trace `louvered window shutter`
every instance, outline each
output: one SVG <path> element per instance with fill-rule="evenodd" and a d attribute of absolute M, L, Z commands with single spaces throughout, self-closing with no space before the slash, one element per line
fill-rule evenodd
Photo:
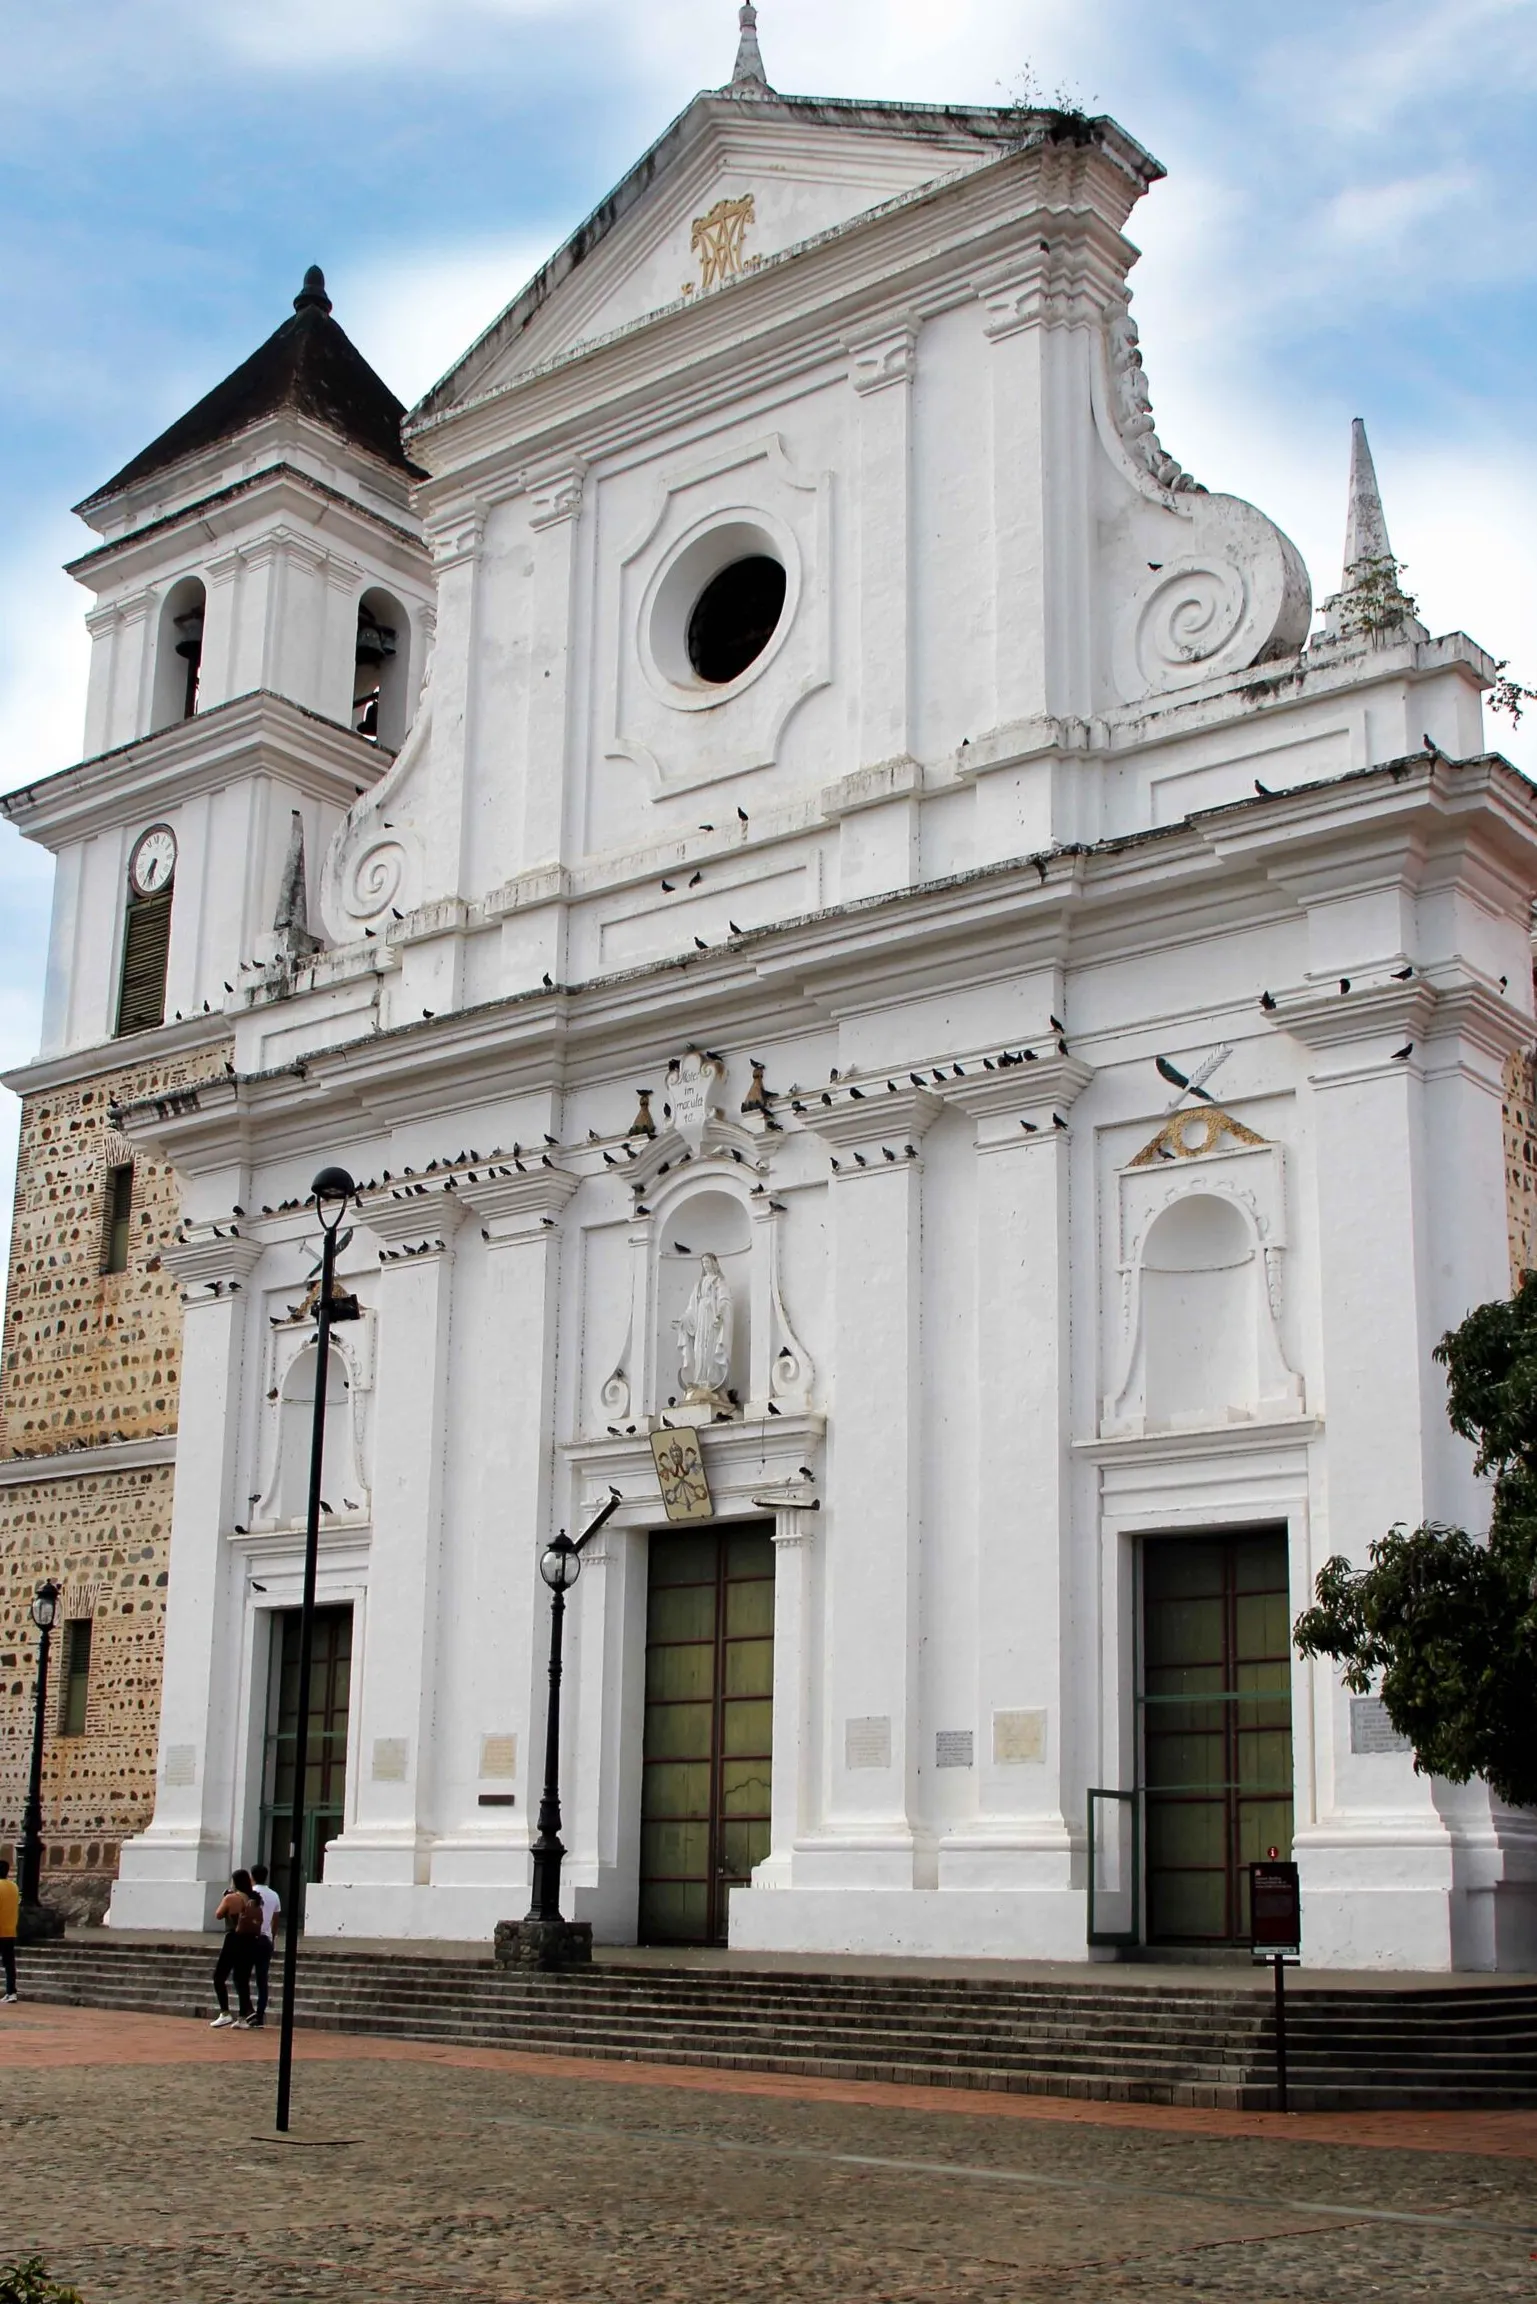
<path fill-rule="evenodd" d="M 160 1025 L 164 1020 L 172 892 L 168 889 L 146 897 L 128 899 L 117 1031 L 119 1036 Z"/>

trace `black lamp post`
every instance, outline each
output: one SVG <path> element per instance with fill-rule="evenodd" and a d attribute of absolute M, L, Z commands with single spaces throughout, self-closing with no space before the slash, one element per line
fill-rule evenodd
<path fill-rule="evenodd" d="M 499 1925 L 496 1934 L 498 1959 L 509 1965 L 558 1968 L 591 1960 L 591 1923 L 565 1922 L 560 1911 L 560 1880 L 565 1851 L 560 1837 L 561 1819 L 559 1782 L 560 1696 L 563 1665 L 563 1632 L 566 1596 L 580 1574 L 581 1552 L 617 1509 L 622 1499 L 616 1491 L 576 1542 L 563 1529 L 541 1555 L 540 1572 L 552 1595 L 544 1780 L 532 1853 L 531 1905 L 523 1923 Z"/>
<path fill-rule="evenodd" d="M 304 1878 L 304 1843 L 313 1632 L 331 1330 L 335 1320 L 358 1317 L 355 1299 L 334 1297 L 337 1233 L 357 1187 L 347 1171 L 332 1166 L 315 1177 L 312 1190 L 323 1233 L 317 1320 L 317 1351 L 301 1621 L 293 1797 L 289 1845 L 276 2120 L 279 2133 L 289 2129 L 298 1925 Z"/>
<path fill-rule="evenodd" d="M 63 1918 L 41 1907 L 40 1888 L 43 1854 L 42 1831 L 42 1778 L 46 1724 L 47 1683 L 51 1640 L 60 1595 L 58 1586 L 49 1579 L 37 1590 L 29 1609 L 39 1635 L 31 1762 L 20 1855 L 18 1884 L 22 1909 L 18 1932 L 33 1938 L 63 1933 Z"/>

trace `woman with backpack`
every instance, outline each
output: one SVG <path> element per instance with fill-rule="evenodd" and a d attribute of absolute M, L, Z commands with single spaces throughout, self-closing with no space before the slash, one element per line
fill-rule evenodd
<path fill-rule="evenodd" d="M 262 1925 L 263 1907 L 254 1894 L 251 1874 L 242 1868 L 232 1873 L 232 1884 L 216 1909 L 215 1918 L 224 1921 L 226 1932 L 214 1973 L 214 1990 L 221 2010 L 210 2028 L 232 2027 L 237 2023 L 249 2029 L 252 2023 L 251 1982 Z M 230 2015 L 227 1982 L 233 1974 L 241 2013 L 238 2019 Z"/>

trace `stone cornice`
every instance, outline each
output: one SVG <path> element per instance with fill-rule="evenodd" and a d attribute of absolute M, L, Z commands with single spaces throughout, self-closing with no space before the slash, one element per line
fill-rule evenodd
<path fill-rule="evenodd" d="M 818 1469 L 827 1420 L 819 1413 L 801 1411 L 749 1422 L 741 1419 L 705 1427 L 698 1435 L 718 1516 L 741 1517 L 753 1512 L 755 1498 L 769 1499 L 773 1491 L 794 1489 L 798 1509 L 808 1509 L 814 1493 L 800 1481 L 800 1465 Z M 577 1515 L 584 1521 L 606 1501 L 610 1487 L 618 1488 L 625 1499 L 609 1525 L 621 1529 L 649 1529 L 666 1523 L 646 1427 L 640 1425 L 632 1436 L 566 1442 L 559 1451 L 578 1479 Z"/>
<path fill-rule="evenodd" d="M 0 812 L 26 836 L 55 851 L 69 843 L 126 825 L 192 797 L 222 789 L 238 776 L 267 775 L 325 805 L 344 810 L 388 768 L 393 756 L 347 729 L 272 692 L 259 689 L 0 797 Z"/>
<path fill-rule="evenodd" d="M 131 1074 L 170 1059 L 230 1041 L 229 1027 L 223 1015 L 198 1015 L 141 1032 L 44 1057 L 0 1075 L 0 1084 L 23 1096 L 110 1078 L 115 1074 Z"/>
<path fill-rule="evenodd" d="M 916 1146 L 944 1109 L 942 1097 L 930 1089 L 913 1085 L 905 1076 L 891 1088 L 882 1076 L 837 1084 L 806 1099 L 801 1125 L 841 1155 L 873 1154 L 880 1167 L 900 1164 L 908 1144 Z M 887 1160 L 887 1151 L 897 1154 L 896 1161 Z"/>
<path fill-rule="evenodd" d="M 162 1247 L 160 1253 L 163 1266 L 185 1286 L 216 1287 L 245 1281 L 260 1261 L 265 1249 L 260 1241 L 243 1236 L 235 1224 L 223 1230 L 209 1225 L 198 1225 Z"/>
<path fill-rule="evenodd" d="M 0 1490 L 175 1465 L 178 1441 L 174 1433 L 82 1447 L 65 1448 L 44 1454 L 0 1458 Z"/>

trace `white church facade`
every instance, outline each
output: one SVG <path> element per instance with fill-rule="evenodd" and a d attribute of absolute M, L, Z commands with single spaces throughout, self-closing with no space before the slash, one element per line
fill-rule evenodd
<path fill-rule="evenodd" d="M 60 862 L 44 1061 L 112 1036 L 132 908 L 167 883 L 176 1003 L 230 1035 L 225 1066 L 116 1119 L 182 1179 L 183 1356 L 154 1821 L 122 1850 L 113 1925 L 203 1927 L 231 1865 L 278 1849 L 313 1387 L 328 1384 L 310 1930 L 474 1940 L 528 1908 L 550 1622 L 539 1552 L 621 1494 L 569 1600 L 563 1781 L 567 1909 L 611 1943 L 728 1941 L 742 1950 L 1085 1959 L 1123 1940 L 1218 1947 L 1243 1940 L 1247 1862 L 1296 1852 L 1310 1963 L 1431 1969 L 1537 1966 L 1537 1818 L 1418 1775 L 1379 1709 L 1289 1644 L 1321 1563 L 1404 1522 L 1488 1520 L 1430 1348 L 1473 1304 L 1508 1290 L 1505 1084 L 1531 1043 L 1535 795 L 1483 740 L 1490 658 L 1462 634 L 1433 639 L 1400 598 L 1364 434 L 1354 444 L 1345 584 L 1316 617 L 1299 553 L 1261 511 L 1199 487 L 1158 443 L 1129 299 L 1131 211 L 1162 170 L 1111 120 L 778 96 L 746 10 L 735 80 L 698 99 L 408 420 L 393 458 L 342 391 L 232 408 L 97 498 L 89 758 L 26 800 Z M 339 1270 L 360 1309 L 315 1366 L 311 1177 L 338 1162 L 361 1184 Z M 177 634 L 191 615 L 202 651 L 191 713 Z"/>

